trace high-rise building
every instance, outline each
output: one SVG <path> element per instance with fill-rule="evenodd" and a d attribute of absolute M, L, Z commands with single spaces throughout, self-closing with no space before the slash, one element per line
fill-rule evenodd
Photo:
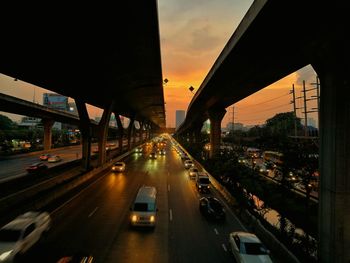
<path fill-rule="evenodd" d="M 185 119 L 185 111 L 183 110 L 176 110 L 176 125 L 175 129 L 177 130 L 183 122 Z"/>

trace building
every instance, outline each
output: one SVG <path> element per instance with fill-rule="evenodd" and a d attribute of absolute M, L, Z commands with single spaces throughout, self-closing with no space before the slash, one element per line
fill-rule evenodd
<path fill-rule="evenodd" d="M 177 130 L 184 121 L 185 119 L 185 111 L 183 110 L 176 110 L 176 123 L 175 130 Z"/>
<path fill-rule="evenodd" d="M 19 122 L 18 126 L 23 127 L 25 127 L 29 129 L 36 128 L 39 124 L 39 126 L 43 124 L 41 124 L 41 119 L 39 118 L 24 116 L 26 117 L 22 117 L 21 121 Z"/>

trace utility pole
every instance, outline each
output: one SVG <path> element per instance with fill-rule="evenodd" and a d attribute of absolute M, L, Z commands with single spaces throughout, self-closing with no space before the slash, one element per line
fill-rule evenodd
<path fill-rule="evenodd" d="M 316 96 L 310 96 L 313 98 L 317 100 L 317 108 L 312 108 L 313 110 L 317 110 L 318 116 L 318 128 L 319 130 L 320 118 L 320 110 L 319 112 L 320 106 L 320 85 L 318 76 L 316 76 L 316 82 L 314 83 L 309 83 L 312 85 L 316 85 Z"/>
<path fill-rule="evenodd" d="M 232 105 L 232 135 L 234 131 L 234 105 Z"/>
<path fill-rule="evenodd" d="M 303 80 L 303 86 L 304 102 L 304 116 L 305 120 L 304 122 L 305 128 L 304 126 L 305 130 L 305 137 L 308 137 L 308 132 L 307 117 L 307 104 L 306 95 L 305 80 Z"/>
<path fill-rule="evenodd" d="M 297 111 L 296 103 L 295 90 L 294 83 L 292 86 L 292 90 L 289 92 L 292 93 L 293 98 L 294 99 L 290 102 L 293 103 L 294 119 L 294 135 L 296 138 L 297 134 L 297 114 L 296 109 Z"/>

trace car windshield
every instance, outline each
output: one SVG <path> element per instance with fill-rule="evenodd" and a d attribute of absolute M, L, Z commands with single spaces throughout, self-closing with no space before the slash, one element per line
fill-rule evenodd
<path fill-rule="evenodd" d="M 135 203 L 134 205 L 134 209 L 132 210 L 136 211 L 143 212 L 151 211 L 155 211 L 155 206 L 154 204 L 142 203 Z"/>
<path fill-rule="evenodd" d="M 210 203 L 210 207 L 216 211 L 220 211 L 222 210 L 222 206 L 219 202 L 215 200 L 211 200 Z"/>
<path fill-rule="evenodd" d="M 4 229 L 0 230 L 0 241 L 3 242 L 15 242 L 20 238 L 21 232 L 22 231 L 17 230 L 7 229 Z"/>
<path fill-rule="evenodd" d="M 123 166 L 123 164 L 121 163 L 116 163 L 115 166 Z"/>
<path fill-rule="evenodd" d="M 244 243 L 244 250 L 242 250 L 242 253 L 252 255 L 261 255 L 268 254 L 267 249 L 260 243 Z"/>
<path fill-rule="evenodd" d="M 210 180 L 209 182 L 209 178 L 200 178 L 199 181 L 200 183 L 205 184 L 209 184 Z"/>
<path fill-rule="evenodd" d="M 193 172 L 198 172 L 198 169 L 194 169 L 190 170 Z"/>

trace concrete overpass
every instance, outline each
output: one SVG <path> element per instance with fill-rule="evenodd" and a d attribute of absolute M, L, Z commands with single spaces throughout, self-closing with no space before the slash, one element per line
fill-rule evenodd
<path fill-rule="evenodd" d="M 178 135 L 183 135 L 195 137 L 200 130 L 204 121 L 209 118 L 211 122 L 211 154 L 215 154 L 219 150 L 220 138 L 220 126 L 226 107 L 244 98 L 307 65 L 311 64 L 317 73 L 321 83 L 320 137 L 321 146 L 320 155 L 320 168 L 321 174 L 319 208 L 319 257 L 321 262 L 350 262 L 350 212 L 349 206 L 350 202 L 350 103 L 350 77 L 349 6 L 346 1 L 301 1 L 256 0 L 253 4 L 228 42 L 198 90 L 188 108 L 186 119 L 177 132 Z"/>
<path fill-rule="evenodd" d="M 160 49 L 157 1 L 152 0 L 136 3 L 120 2 L 116 7 L 111 4 L 97 4 L 80 6 L 76 10 L 72 5 L 68 7 L 61 3 L 52 8 L 43 6 L 27 5 L 20 5 L 6 6 L 11 10 L 17 10 L 15 15 L 11 12 L 1 17 L 1 21 L 4 26 L 2 31 L 0 72 L 4 74 L 75 99 L 79 114 L 80 126 L 84 140 L 83 158 L 85 162 L 85 166 L 89 166 L 91 127 L 85 104 L 86 103 L 102 108 L 104 112 L 99 127 L 100 142 L 99 149 L 104 149 L 111 112 L 117 116 L 121 115 L 131 118 L 131 124 L 136 120 L 141 123 L 142 129 L 157 129 L 165 127 L 165 114 Z M 100 153 L 101 163 L 105 162 L 105 153 Z M 132 133 L 133 125 L 130 126 L 128 134 Z"/>

